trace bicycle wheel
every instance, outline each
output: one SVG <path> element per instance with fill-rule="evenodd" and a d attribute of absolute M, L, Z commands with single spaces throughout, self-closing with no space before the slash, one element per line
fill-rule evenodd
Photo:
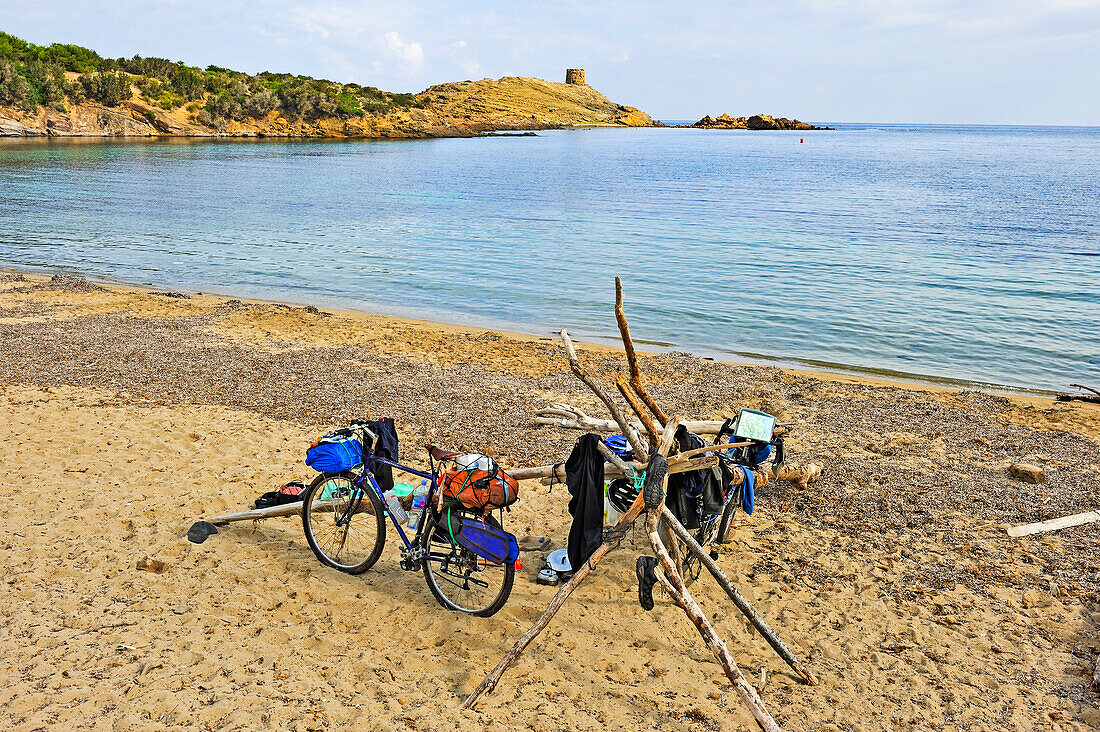
<path fill-rule="evenodd" d="M 730 540 L 733 526 L 733 521 L 739 502 L 736 496 L 730 496 L 725 505 L 719 523 L 716 540 L 720 544 L 726 544 Z"/>
<path fill-rule="evenodd" d="M 320 474 L 304 492 L 302 518 L 307 542 L 314 553 L 323 564 L 350 574 L 360 574 L 366 571 L 378 560 L 385 542 L 385 516 L 379 499 L 368 483 L 362 488 L 356 488 L 356 475 L 348 470 L 338 474 Z"/>
<path fill-rule="evenodd" d="M 483 617 L 491 616 L 501 609 L 507 600 L 513 586 L 515 569 L 513 563 L 493 564 L 469 550 L 453 543 L 445 528 L 441 528 L 433 519 L 425 531 L 424 544 L 429 550 L 422 567 L 430 591 L 440 604 L 448 609 Z M 499 528 L 500 524 L 490 515 L 486 521 L 491 525 Z"/>

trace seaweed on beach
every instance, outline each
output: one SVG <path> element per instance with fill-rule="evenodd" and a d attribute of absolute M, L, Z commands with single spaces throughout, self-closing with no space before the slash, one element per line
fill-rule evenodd
<path fill-rule="evenodd" d="M 843 534 L 851 551 L 880 557 L 918 540 L 953 553 L 951 562 L 930 562 L 917 551 L 900 559 L 901 567 L 882 588 L 902 600 L 959 583 L 980 590 L 992 584 L 1026 586 L 1028 578 L 998 575 L 965 549 L 975 527 L 1030 521 L 1094 508 L 1100 501 L 1097 479 L 1100 444 L 1074 432 L 1025 426 L 1008 418 L 1013 405 L 1001 397 L 978 392 L 936 393 L 859 383 L 841 384 L 773 369 L 727 365 L 676 353 L 646 359 L 647 378 L 657 401 L 715 418 L 734 415 L 741 406 L 762 408 L 796 425 L 788 444 L 800 460 L 812 460 L 827 467 L 821 481 L 808 491 L 785 483 L 768 484 L 760 493 L 776 514 Z M 283 331 L 265 344 L 245 343 L 216 334 L 222 320 L 247 311 L 249 320 L 280 312 L 314 319 L 326 314 L 312 308 L 248 304 L 233 299 L 200 315 L 151 319 L 124 314 L 89 315 L 67 320 L 63 330 L 48 322 L 0 323 L 0 381 L 48 386 L 72 385 L 108 390 L 120 400 L 163 405 L 211 404 L 325 428 L 363 415 L 394 416 L 403 431 L 453 447 L 491 449 L 508 466 L 557 463 L 575 438 L 561 430 L 529 426 L 534 409 L 552 400 L 568 399 L 583 407 L 593 402 L 565 370 L 559 349 L 552 343 L 486 340 L 483 334 L 448 334 L 455 356 L 434 361 L 395 352 L 382 336 L 368 345 L 313 346 L 285 341 L 295 335 Z M 1032 544 L 1034 560 L 1057 591 L 1084 596 L 1100 592 L 1100 578 L 1096 573 L 1100 528 L 1080 527 L 1078 549 L 1063 552 L 1044 543 Z M 1025 456 L 1043 465 L 1048 478 L 1042 486 L 1026 486 L 1008 477 L 1006 465 Z M 482 356 L 488 347 L 527 353 L 544 370 L 512 369 Z M 592 370 L 603 376 L 619 374 L 619 359 L 593 353 L 585 355 Z M 82 289 L 82 281 L 60 279 L 55 286 Z M 808 563 L 804 581 L 824 581 Z M 1005 551 L 1014 551 L 1019 542 L 1005 539 Z"/>

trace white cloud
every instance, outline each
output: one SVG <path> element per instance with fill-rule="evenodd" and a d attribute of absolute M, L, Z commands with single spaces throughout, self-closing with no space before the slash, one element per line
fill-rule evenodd
<path fill-rule="evenodd" d="M 396 31 L 389 31 L 382 36 L 383 45 L 388 51 L 392 58 L 396 59 L 403 70 L 410 75 L 419 73 L 424 61 L 424 53 L 420 43 L 416 42 L 405 41 Z"/>

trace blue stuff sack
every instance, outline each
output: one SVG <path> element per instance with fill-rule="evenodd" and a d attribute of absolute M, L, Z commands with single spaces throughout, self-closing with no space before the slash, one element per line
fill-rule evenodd
<path fill-rule="evenodd" d="M 317 471 L 324 473 L 337 473 L 354 468 L 363 462 L 363 452 L 361 443 L 356 439 L 344 436 L 326 435 L 321 438 L 307 450 L 305 464 Z"/>
<path fill-rule="evenodd" d="M 445 536 L 450 536 L 453 542 L 485 559 L 492 564 L 503 564 L 515 562 L 519 555 L 518 543 L 515 537 L 502 529 L 472 517 L 463 515 L 448 508 L 447 513 L 439 519 Z"/>

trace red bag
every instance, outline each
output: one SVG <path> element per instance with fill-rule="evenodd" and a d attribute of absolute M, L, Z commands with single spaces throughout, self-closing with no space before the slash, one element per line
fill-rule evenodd
<path fill-rule="evenodd" d="M 487 513 L 511 505 L 519 498 L 517 481 L 492 462 L 489 470 L 476 468 L 462 469 L 453 466 L 442 475 L 441 482 L 443 496 L 457 501 L 467 508 L 483 513 Z"/>

